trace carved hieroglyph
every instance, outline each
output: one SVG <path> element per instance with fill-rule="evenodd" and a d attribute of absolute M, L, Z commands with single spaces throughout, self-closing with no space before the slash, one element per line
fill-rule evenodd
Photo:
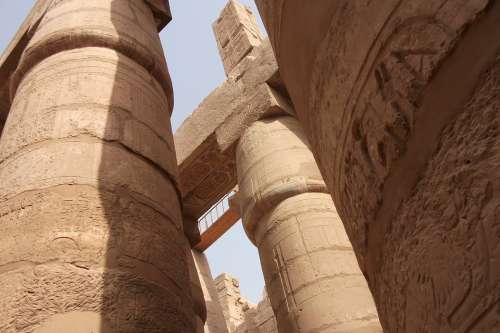
<path fill-rule="evenodd" d="M 189 248 L 183 234 L 177 186 L 177 168 L 169 119 L 172 105 L 170 80 L 152 11 L 143 1 L 125 0 L 54 1 L 42 20 L 24 53 L 12 83 L 13 104 L 0 143 L 0 296 L 0 329 L 2 333 L 54 332 L 73 331 L 73 325 L 86 332 L 194 332 L 194 317 L 187 258 Z"/>
<path fill-rule="evenodd" d="M 353 251 L 326 187 L 298 121 L 288 115 L 258 121 L 248 128 L 242 136 L 237 148 L 237 160 L 240 204 L 244 226 L 249 237 L 258 247 L 267 289 L 280 332 L 325 332 L 329 331 L 350 332 L 356 331 L 381 332 L 374 304 L 366 282 L 360 271 Z"/>
<path fill-rule="evenodd" d="M 496 332 L 500 326 L 500 285 L 497 270 L 500 253 L 499 223 L 496 216 L 498 201 L 498 140 L 500 133 L 498 110 L 498 95 L 500 42 L 495 35 L 500 29 L 500 2 L 484 0 L 462 0 L 317 1 L 307 7 L 301 0 L 257 0 L 277 55 L 280 71 L 311 142 L 313 151 L 328 185 L 374 295 L 384 328 L 389 332 Z"/>

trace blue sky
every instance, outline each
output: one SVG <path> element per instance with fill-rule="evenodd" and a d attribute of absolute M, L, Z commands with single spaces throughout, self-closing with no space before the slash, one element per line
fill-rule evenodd
<path fill-rule="evenodd" d="M 225 80 L 225 75 L 211 27 L 228 0 L 170 0 L 171 7 L 174 19 L 161 34 L 161 36 L 174 86 L 175 104 L 172 122 L 174 130 L 179 127 L 183 120 L 192 112 L 205 96 Z M 242 294 L 250 300 L 256 303 L 260 298 L 264 284 L 257 251 L 247 238 L 239 222 L 221 239 L 209 249 L 207 253 L 214 277 L 220 273 L 226 272 L 240 279 Z M 0 0 L 0 53 L 4 50 L 34 3 L 34 0 Z M 250 7 L 254 13 L 258 13 L 253 0 L 239 0 Z"/>

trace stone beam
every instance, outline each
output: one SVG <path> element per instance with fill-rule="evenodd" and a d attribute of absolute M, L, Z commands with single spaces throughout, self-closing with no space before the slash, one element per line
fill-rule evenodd
<path fill-rule="evenodd" d="M 190 220 L 195 220 L 199 217 L 224 195 L 236 186 L 237 181 L 235 165 L 235 147 L 242 132 L 255 121 L 262 118 L 285 113 L 293 113 L 286 90 L 281 82 L 277 64 L 270 42 L 261 36 L 255 18 L 249 9 L 234 1 L 230 1 L 223 10 L 220 17 L 213 25 L 215 35 L 227 76 L 227 80 L 206 97 L 194 112 L 184 122 L 175 134 L 175 142 L 179 167 L 181 188 L 183 198 L 184 214 Z"/>
<path fill-rule="evenodd" d="M 212 24 L 221 57 L 227 75 L 229 75 L 233 68 L 253 50 L 253 48 L 261 44 L 263 38 L 258 27 L 257 21 L 250 9 L 234 0 L 230 0 L 223 10 L 218 20 Z"/>
<path fill-rule="evenodd" d="M 235 146 L 242 132 L 256 120 L 275 115 L 293 112 L 287 97 L 280 93 L 280 86 L 275 77 L 279 77 L 278 70 L 270 44 L 266 40 L 249 54 L 234 68 L 225 82 L 206 97 L 194 112 L 188 117 L 174 135 L 179 167 L 181 188 L 184 207 L 184 215 L 195 219 L 199 217 L 224 195 L 236 186 L 237 181 L 235 165 Z"/>
<path fill-rule="evenodd" d="M 0 332 L 9 333 L 23 331 L 36 333 L 66 331 L 71 327 L 83 332 L 196 332 L 193 318 L 198 317 L 197 328 L 205 318 L 204 304 L 196 274 L 189 275 L 189 247 L 183 234 L 176 159 L 170 122 L 171 96 L 170 78 L 158 32 L 158 21 L 145 0 L 111 0 L 51 1 L 33 33 L 27 32 L 28 39 L 11 80 L 12 105 L 0 142 L 0 292 Z"/>
<path fill-rule="evenodd" d="M 30 12 L 18 30 L 6 49 L 0 57 L 0 135 L 2 130 L 11 106 L 10 85 L 11 81 L 10 79 L 12 75 L 17 68 L 23 53 L 31 38 L 33 33 L 44 16 L 48 8 L 53 4 L 55 0 L 37 0 Z M 168 0 L 146 0 L 146 2 L 152 10 L 154 14 L 156 23 L 159 31 L 163 29 L 171 19 L 171 14 Z"/>

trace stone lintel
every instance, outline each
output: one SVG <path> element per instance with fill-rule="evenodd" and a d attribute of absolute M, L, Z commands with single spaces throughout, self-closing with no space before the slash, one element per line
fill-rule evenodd
<path fill-rule="evenodd" d="M 225 69 L 226 75 L 229 75 L 235 66 L 250 53 L 253 49 L 261 44 L 263 38 L 257 24 L 257 20 L 255 16 L 249 8 L 241 4 L 235 0 L 230 0 L 226 6 L 222 11 L 217 21 L 213 23 L 213 28 L 221 58 Z"/>
<path fill-rule="evenodd" d="M 276 115 L 293 113 L 293 109 L 290 105 L 287 97 L 281 94 L 267 83 L 270 78 L 275 77 L 278 69 L 269 42 L 265 41 L 235 67 L 230 77 L 219 87 L 212 92 L 184 122 L 174 135 L 180 174 L 180 186 L 183 198 L 184 214 L 194 219 L 199 217 L 216 202 L 237 185 L 237 179 L 235 165 L 235 146 L 244 130 L 257 120 Z"/>

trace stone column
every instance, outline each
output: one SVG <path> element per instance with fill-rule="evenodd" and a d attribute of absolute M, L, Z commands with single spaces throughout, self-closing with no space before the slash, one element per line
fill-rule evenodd
<path fill-rule="evenodd" d="M 193 315 L 187 259 L 189 248 L 183 234 L 177 184 L 177 169 L 169 117 L 172 107 L 172 89 L 153 14 L 148 2 L 137 0 L 68 0 L 54 1 L 32 37 L 13 80 L 12 92 L 15 97 L 0 143 L 0 328 L 4 333 L 25 332 L 194 332 Z"/>
<path fill-rule="evenodd" d="M 205 302 L 205 298 L 201 283 L 194 258 L 194 254 L 190 250 L 187 255 L 188 256 L 189 274 L 191 286 L 191 293 L 193 301 L 193 307 L 195 315 L 195 325 L 197 333 L 201 333 L 205 332 L 205 324 L 207 321 L 207 308 Z"/>
<path fill-rule="evenodd" d="M 483 0 L 451 1 L 419 0 L 351 1 L 256 0 L 276 53 L 281 75 L 309 139 L 314 153 L 376 301 L 380 318 L 386 332 L 497 332 L 500 325 L 500 180 L 500 117 L 498 111 L 500 100 L 500 40 L 496 34 L 500 29 L 500 2 Z"/>
<path fill-rule="evenodd" d="M 228 329 L 226 323 L 215 284 L 206 255 L 202 252 L 193 249 L 192 253 L 204 296 L 207 312 L 207 318 L 204 333 L 228 333 Z"/>
<path fill-rule="evenodd" d="M 373 301 L 365 280 L 360 271 L 354 254 L 308 145 L 307 141 L 297 120 L 288 116 L 259 120 L 244 132 L 237 147 L 237 163 L 240 192 L 240 202 L 245 229 L 250 239 L 258 247 L 267 288 L 280 332 L 323 332 L 327 331 L 358 332 L 376 332 L 381 331 Z"/>

